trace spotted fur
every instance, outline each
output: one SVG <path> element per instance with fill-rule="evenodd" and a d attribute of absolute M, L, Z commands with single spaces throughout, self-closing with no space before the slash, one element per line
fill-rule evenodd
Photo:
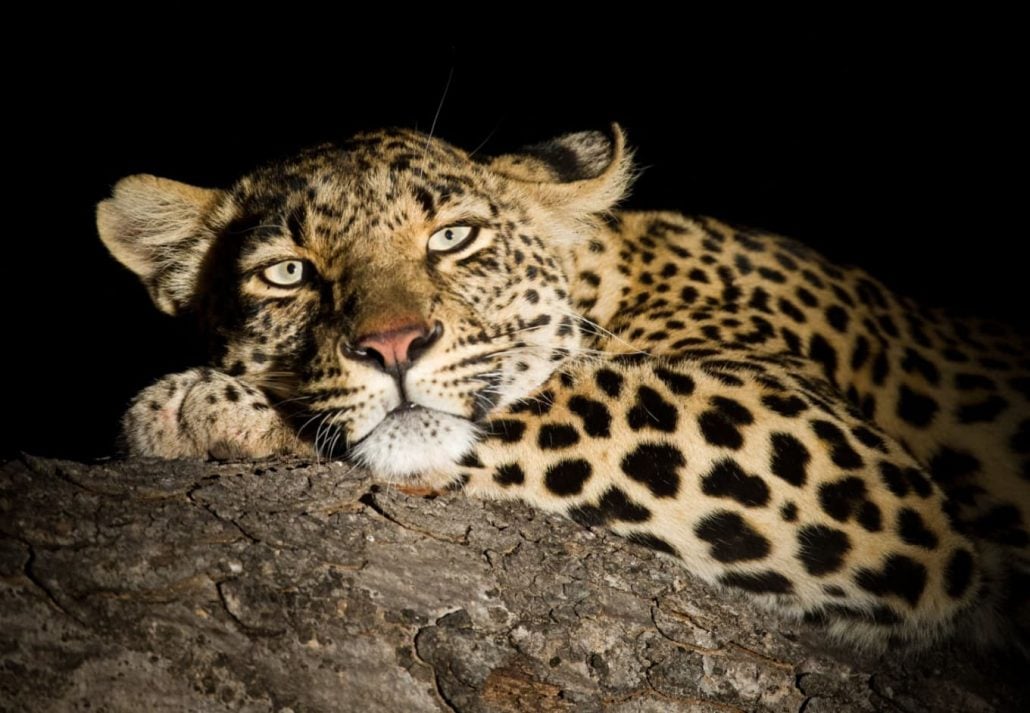
<path fill-rule="evenodd" d="M 794 241 L 701 218 L 612 210 L 631 180 L 631 161 L 617 127 L 610 138 L 598 133 L 571 134 L 513 155 L 483 161 L 414 131 L 365 134 L 340 147 L 323 147 L 248 175 L 227 191 L 206 190 L 148 176 L 125 178 L 98 210 L 99 234 L 114 255 L 141 277 L 161 310 L 195 312 L 215 339 L 214 367 L 167 377 L 138 396 L 123 423 L 132 454 L 171 457 L 296 453 L 348 458 L 391 480 L 463 487 L 472 495 L 525 500 L 589 526 L 602 526 L 682 562 L 690 571 L 714 584 L 744 593 L 782 613 L 822 623 L 839 636 L 875 649 L 894 641 L 927 644 L 964 626 L 989 639 L 1004 627 L 993 616 L 1028 565 L 1030 500 L 1030 365 L 1026 340 L 1000 324 L 954 320 L 893 293 L 860 269 L 839 267 Z M 301 261 L 306 279 L 292 288 L 263 280 L 263 269 L 285 260 Z M 469 226 L 473 237 L 450 251 L 428 250 L 429 237 L 446 226 Z M 408 358 L 382 356 L 398 337 Z"/>

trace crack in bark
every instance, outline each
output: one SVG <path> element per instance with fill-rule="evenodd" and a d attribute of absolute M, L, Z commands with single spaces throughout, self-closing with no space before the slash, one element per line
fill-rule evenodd
<path fill-rule="evenodd" d="M 56 596 L 51 590 L 33 570 L 37 559 L 36 550 L 31 543 L 18 539 L 27 549 L 27 559 L 23 568 L 23 574 L 44 596 L 51 605 L 63 614 L 71 619 L 83 627 L 87 626 L 86 622 L 64 607 L 59 601 Z"/>
<path fill-rule="evenodd" d="M 655 630 L 661 637 L 679 646 L 696 653 L 704 655 L 721 656 L 725 656 L 726 652 L 720 648 L 708 648 L 688 642 L 680 640 L 671 635 L 666 633 L 658 622 L 656 617 L 656 613 L 659 608 L 659 604 L 657 600 L 653 600 L 651 611 L 651 620 Z"/>
<path fill-rule="evenodd" d="M 214 582 L 218 597 L 221 607 L 226 614 L 234 623 L 239 628 L 240 632 L 251 636 L 264 637 L 271 637 L 280 636 L 286 633 L 286 629 L 272 629 L 252 626 L 243 621 L 233 610 L 233 607 L 225 591 L 224 586 L 228 580 Z"/>
<path fill-rule="evenodd" d="M 437 541 L 451 544 L 468 545 L 468 536 L 471 531 L 471 526 L 467 527 L 462 537 L 458 538 L 445 536 L 434 532 L 413 526 L 395 517 L 389 513 L 375 501 L 375 490 L 370 490 L 358 498 L 358 501 L 389 522 L 409 531 Z"/>
<path fill-rule="evenodd" d="M 453 703 L 445 693 L 438 670 L 435 666 L 423 658 L 419 648 L 419 639 L 427 628 L 437 626 L 440 618 L 439 616 L 434 623 L 422 626 L 415 630 L 414 635 L 411 640 L 412 644 L 412 652 L 417 661 L 426 666 L 432 673 L 434 684 L 435 693 L 440 703 L 449 711 L 453 713 L 460 713 L 460 711 Z"/>

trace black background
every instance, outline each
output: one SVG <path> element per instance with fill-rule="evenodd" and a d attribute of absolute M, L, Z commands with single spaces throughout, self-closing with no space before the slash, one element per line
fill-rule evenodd
<path fill-rule="evenodd" d="M 573 42 L 568 33 L 538 29 L 511 40 L 483 33 L 431 32 L 405 40 L 369 32 L 359 47 L 352 36 L 298 42 L 304 31 L 288 26 L 226 44 L 226 36 L 161 38 L 141 31 L 54 59 L 41 44 L 9 71 L 8 179 L 3 342 L 7 424 L 3 450 L 86 458 L 109 453 L 118 415 L 132 394 L 163 373 L 186 368 L 199 360 L 187 326 L 158 314 L 133 276 L 107 256 L 93 228 L 93 207 L 123 175 L 145 171 L 205 186 L 223 186 L 252 166 L 311 144 L 386 125 L 429 127 L 451 76 L 435 133 L 465 148 L 495 154 L 557 134 L 621 122 L 645 170 L 626 206 L 702 213 L 795 236 L 842 262 L 862 264 L 900 291 L 953 309 L 1024 321 L 1026 268 L 1021 250 L 1026 230 L 1016 216 L 1026 197 L 1026 77 L 1003 20 L 988 28 L 959 20 L 948 28 L 825 27 L 809 30 L 690 27 L 642 34 L 613 17 L 605 30 Z"/>

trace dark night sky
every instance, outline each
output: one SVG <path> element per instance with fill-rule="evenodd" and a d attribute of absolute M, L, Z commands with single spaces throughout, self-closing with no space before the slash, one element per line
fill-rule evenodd
<path fill-rule="evenodd" d="M 429 127 L 451 70 L 454 76 L 436 128 L 440 136 L 464 147 L 495 154 L 566 131 L 623 123 L 645 169 L 628 206 L 706 214 L 795 236 L 839 260 L 865 266 L 895 288 L 934 304 L 1024 321 L 1026 267 L 1017 255 L 1025 230 L 1015 219 L 1025 195 L 1026 138 L 1025 80 L 1013 45 L 992 31 L 957 26 L 949 32 L 743 33 L 737 28 L 638 39 L 618 47 L 603 39 L 573 47 L 523 40 L 516 49 L 482 36 L 447 36 L 399 47 L 377 41 L 358 48 L 344 42 L 314 47 L 240 46 L 204 53 L 183 39 L 172 42 L 144 35 L 57 62 L 55 69 L 10 77 L 16 116 L 6 138 L 19 188 L 8 188 L 8 244 L 17 243 L 3 289 L 5 378 L 14 388 L 6 411 L 14 420 L 2 450 L 85 457 L 108 454 L 118 415 L 133 393 L 163 373 L 195 364 L 187 328 L 158 314 L 132 276 L 106 256 L 93 228 L 92 207 L 125 174 L 148 172 L 203 185 L 223 185 L 257 164 L 304 146 L 384 125 Z"/>

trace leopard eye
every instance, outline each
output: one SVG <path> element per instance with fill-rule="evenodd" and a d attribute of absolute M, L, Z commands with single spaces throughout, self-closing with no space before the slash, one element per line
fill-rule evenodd
<path fill-rule="evenodd" d="M 303 261 L 297 260 L 287 260 L 275 264 L 265 269 L 262 273 L 263 278 L 272 285 L 286 287 L 294 286 L 300 283 L 304 278 L 305 269 Z"/>
<path fill-rule="evenodd" d="M 469 226 L 450 226 L 439 230 L 430 237 L 427 246 L 430 252 L 446 252 L 455 250 L 466 245 L 472 241 L 478 232 L 478 228 Z"/>

